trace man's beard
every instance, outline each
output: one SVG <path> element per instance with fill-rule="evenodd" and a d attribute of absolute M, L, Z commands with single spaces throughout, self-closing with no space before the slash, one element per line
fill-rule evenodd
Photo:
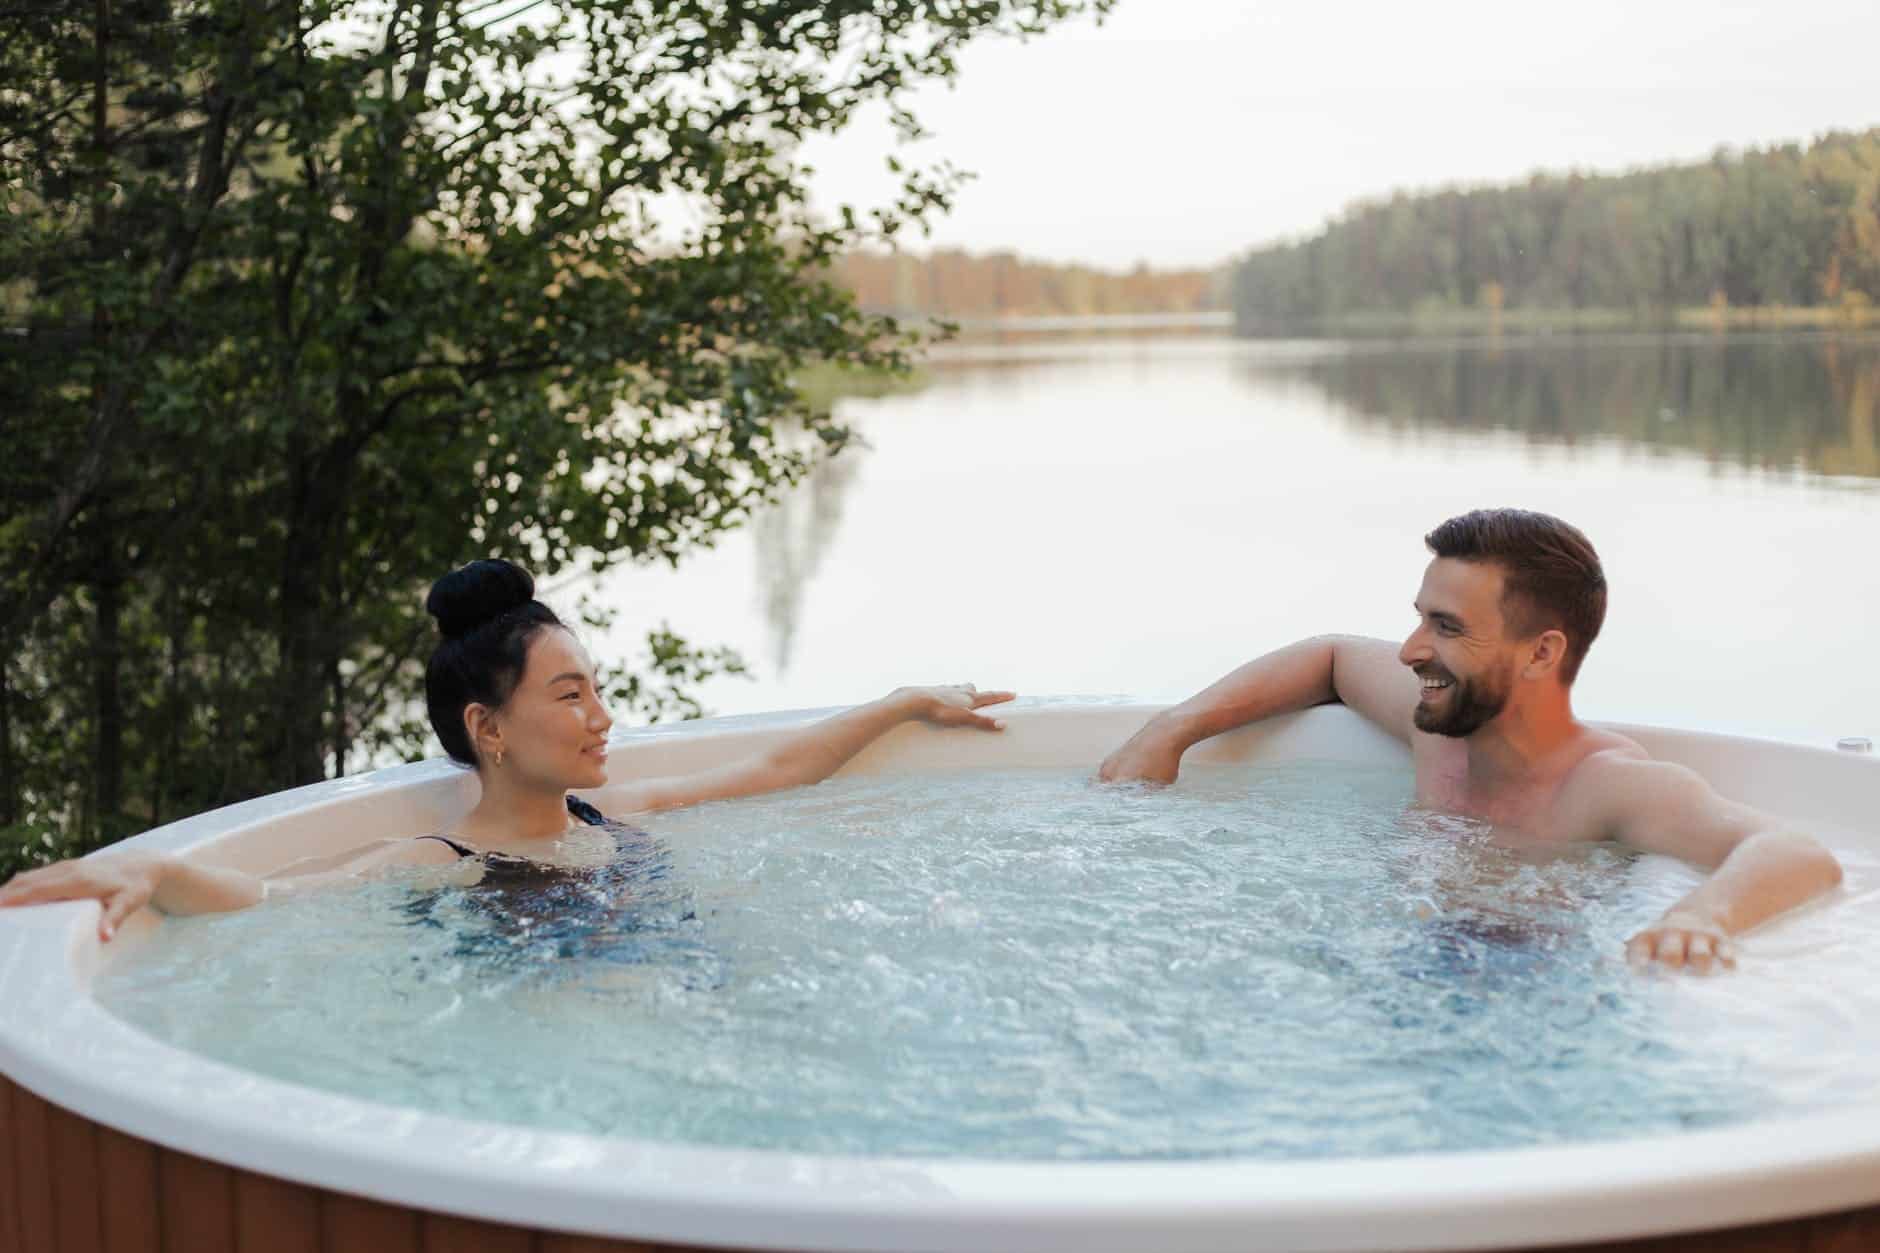
<path fill-rule="evenodd" d="M 1452 685 L 1438 698 L 1446 703 L 1446 709 L 1418 703 L 1412 717 L 1417 730 L 1452 738 L 1461 738 L 1471 735 L 1499 714 L 1505 706 L 1510 691 L 1507 684 L 1497 690 L 1482 677 L 1464 680 L 1439 667 L 1432 666 L 1417 674 L 1420 680 L 1425 677 L 1448 678 Z"/>

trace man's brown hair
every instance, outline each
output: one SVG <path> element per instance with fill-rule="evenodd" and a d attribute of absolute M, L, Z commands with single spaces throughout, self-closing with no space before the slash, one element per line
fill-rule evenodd
<path fill-rule="evenodd" d="M 1598 555 L 1580 530 L 1551 515 L 1518 509 L 1475 510 L 1446 521 L 1425 536 L 1425 543 L 1436 557 L 1495 564 L 1505 577 L 1501 606 L 1508 634 L 1527 639 L 1549 629 L 1559 629 L 1568 640 L 1560 671 L 1563 682 L 1570 685 L 1603 623 L 1608 590 Z"/>

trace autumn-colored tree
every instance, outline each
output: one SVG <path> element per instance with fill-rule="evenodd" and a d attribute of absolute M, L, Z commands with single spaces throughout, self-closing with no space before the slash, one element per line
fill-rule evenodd
<path fill-rule="evenodd" d="M 1111 314 L 1187 313 L 1222 308 L 1220 279 L 1217 271 L 1199 269 L 1160 271 L 1144 265 L 1120 274 L 1088 266 L 1055 264 L 1027 260 L 1010 252 L 976 255 L 952 248 L 921 255 L 902 251 L 860 251 L 844 255 L 831 269 L 831 281 L 853 293 L 862 309 L 904 317 L 921 316 L 974 319 Z"/>

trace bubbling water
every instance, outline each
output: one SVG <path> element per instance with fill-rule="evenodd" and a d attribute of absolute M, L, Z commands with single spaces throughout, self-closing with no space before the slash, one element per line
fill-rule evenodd
<path fill-rule="evenodd" d="M 858 1154 L 1076 1159 L 1297 1158 L 1543 1144 L 1655 1133 L 1834 1105 L 1880 1092 L 1875 992 L 1855 1002 L 1829 978 L 1842 956 L 1871 950 L 1874 911 L 1842 907 L 1748 947 L 1743 972 L 1706 981 L 1641 974 L 1624 966 L 1623 942 L 1696 881 L 1688 870 L 1600 845 L 1544 857 L 1500 846 L 1477 824 L 1412 810 L 1403 770 L 1300 762 L 1279 767 L 1193 767 L 1165 791 L 1096 785 L 1081 771 L 1007 771 L 855 779 L 660 816 L 632 868 L 534 911 L 416 870 L 221 917 L 168 920 L 153 941 L 104 972 L 96 990 L 106 1007 L 160 1038 L 243 1068 L 339 1092 L 463 1117 L 715 1145 Z M 1850 865 L 1857 894 L 1872 865 Z"/>

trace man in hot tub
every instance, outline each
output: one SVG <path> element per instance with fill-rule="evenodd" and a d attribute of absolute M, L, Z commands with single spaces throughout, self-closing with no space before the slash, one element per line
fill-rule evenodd
<path fill-rule="evenodd" d="M 1329 635 L 1304 640 L 1249 662 L 1195 696 L 1155 717 L 1102 763 L 1098 775 L 1108 781 L 1174 782 L 1185 750 L 1202 740 L 1267 717 L 1335 701 L 1344 703 L 1412 748 L 1418 804 L 1478 819 L 1524 842 L 1555 843 L 1616 839 L 1640 850 L 1669 855 L 1713 871 L 1708 879 L 1627 944 L 1630 959 L 1703 973 L 1734 965 L 1731 937 L 1839 885 L 1842 867 L 1819 842 L 1769 816 L 1718 796 L 1697 774 L 1681 766 L 1654 760 L 1632 739 L 1580 723 L 1571 708 L 1571 684 L 1605 617 L 1606 584 L 1596 551 L 1578 529 L 1543 513 L 1497 508 L 1449 519 L 1425 537 L 1433 556 L 1414 603 L 1418 624 L 1401 646 L 1377 639 Z"/>

